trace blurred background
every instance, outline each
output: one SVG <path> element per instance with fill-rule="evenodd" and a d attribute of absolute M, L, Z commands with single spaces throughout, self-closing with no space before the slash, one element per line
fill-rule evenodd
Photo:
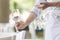
<path fill-rule="evenodd" d="M 30 11 L 34 4 L 36 0 L 10 0 L 10 8 L 11 12 L 17 9 L 20 9 L 18 10 L 22 13 L 24 11 Z"/>
<path fill-rule="evenodd" d="M 36 19 L 30 24 L 28 28 L 26 28 L 27 30 L 23 30 L 19 32 L 18 33 L 16 32 L 16 29 L 14 28 L 15 22 L 20 21 L 20 19 L 23 19 L 24 22 L 27 18 L 29 16 L 31 10 L 34 5 L 34 4 L 36 0 L 0 0 L 0 34 L 1 36 L 0 37 L 1 39 L 0 40 L 3 40 L 6 39 L 6 40 L 17 40 L 20 39 L 19 37 L 21 37 L 21 40 L 23 38 L 23 39 L 43 40 L 44 36 L 43 34 L 44 34 L 44 24 L 45 24 L 45 21 L 44 18 L 45 18 L 45 14 L 44 13 L 45 13 L 45 10 L 44 11 L 42 11 L 42 14 L 36 18 Z M 19 34 L 20 36 L 18 36 Z M 20 33 L 20 32 L 22 32 Z M 21 34 L 21 33 L 23 33 Z M 24 33 L 26 33 L 24 34 Z M 16 34 L 18 34 L 16 35 Z M 12 33 L 12 34 L 11 33 Z M 24 36 L 25 35 L 25 36 Z"/>

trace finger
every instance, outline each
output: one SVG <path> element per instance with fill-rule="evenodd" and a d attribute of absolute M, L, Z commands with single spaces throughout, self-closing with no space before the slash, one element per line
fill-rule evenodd
<path fill-rule="evenodd" d="M 21 21 L 15 24 L 17 24 L 16 27 L 17 25 L 17 29 L 24 29 L 24 23 L 25 22 Z"/>
<path fill-rule="evenodd" d="M 15 27 L 19 27 L 20 25 L 20 23 L 18 21 L 15 25 L 17 26 Z"/>
<path fill-rule="evenodd" d="M 16 25 L 15 27 L 17 30 L 21 28 L 21 25 Z"/>
<path fill-rule="evenodd" d="M 25 25 L 23 24 L 19 26 L 18 29 L 24 29 L 25 27 Z"/>

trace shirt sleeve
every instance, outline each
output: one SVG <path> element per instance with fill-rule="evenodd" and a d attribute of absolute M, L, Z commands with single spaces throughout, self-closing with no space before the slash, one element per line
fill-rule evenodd
<path fill-rule="evenodd" d="M 31 11 L 34 12 L 38 17 L 40 15 L 41 11 L 41 10 L 34 7 L 33 7 Z"/>
<path fill-rule="evenodd" d="M 41 9 L 37 9 L 36 7 L 33 7 L 31 11 L 35 13 L 37 16 L 41 14 Z M 35 4 L 34 5 L 34 6 L 39 5 L 41 5 L 39 4 L 45 0 L 36 0 Z"/>

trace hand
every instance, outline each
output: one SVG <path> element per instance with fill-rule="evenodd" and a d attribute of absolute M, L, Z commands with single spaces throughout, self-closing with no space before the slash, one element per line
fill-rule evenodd
<path fill-rule="evenodd" d="M 47 2 L 42 2 L 44 3 L 40 3 L 40 5 L 36 5 L 37 8 L 40 9 L 47 9 L 45 8 L 49 7 L 49 3 Z"/>
<path fill-rule="evenodd" d="M 24 22 L 22 21 L 18 22 L 16 22 L 15 25 L 16 30 L 23 29 L 26 27 Z"/>

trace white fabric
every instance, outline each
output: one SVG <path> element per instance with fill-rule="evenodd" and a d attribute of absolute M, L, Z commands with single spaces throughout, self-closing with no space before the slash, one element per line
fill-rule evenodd
<path fill-rule="evenodd" d="M 45 16 L 46 20 L 45 31 L 45 39 L 43 40 L 60 40 L 60 30 L 59 32 L 60 28 L 60 7 L 48 7 L 46 10 L 46 18 Z M 47 2 L 59 2 L 60 0 L 47 0 Z M 37 15 L 40 13 L 36 12 Z M 41 0 L 38 2 L 36 3 L 38 4 Z M 37 1 L 38 1 L 39 0 L 37 0 Z"/>
<path fill-rule="evenodd" d="M 38 8 L 33 7 L 31 11 L 34 12 L 38 17 L 40 15 L 42 10 L 40 9 L 36 9 Z"/>
<path fill-rule="evenodd" d="M 16 40 L 23 40 L 25 37 L 26 31 L 20 31 L 22 32 L 18 32 L 16 35 Z"/>
<path fill-rule="evenodd" d="M 45 28 L 46 26 L 45 31 L 45 40 L 60 40 L 60 30 L 59 32 L 60 28 L 60 7 L 50 7 L 46 9 L 46 15 L 49 15 L 45 18 L 47 19 L 46 21 L 46 25 Z M 60 1 L 60 0 L 46 0 L 49 2 L 55 2 Z"/>
<path fill-rule="evenodd" d="M 60 30 L 59 32 L 60 28 L 60 10 L 56 10 L 53 12 L 49 11 L 51 12 L 47 12 L 47 15 L 49 13 L 48 17 L 47 18 L 46 22 L 45 35 L 45 40 L 49 40 L 47 39 L 52 40 L 58 40 L 56 39 L 60 40 L 60 39 L 57 38 L 60 38 Z"/>

